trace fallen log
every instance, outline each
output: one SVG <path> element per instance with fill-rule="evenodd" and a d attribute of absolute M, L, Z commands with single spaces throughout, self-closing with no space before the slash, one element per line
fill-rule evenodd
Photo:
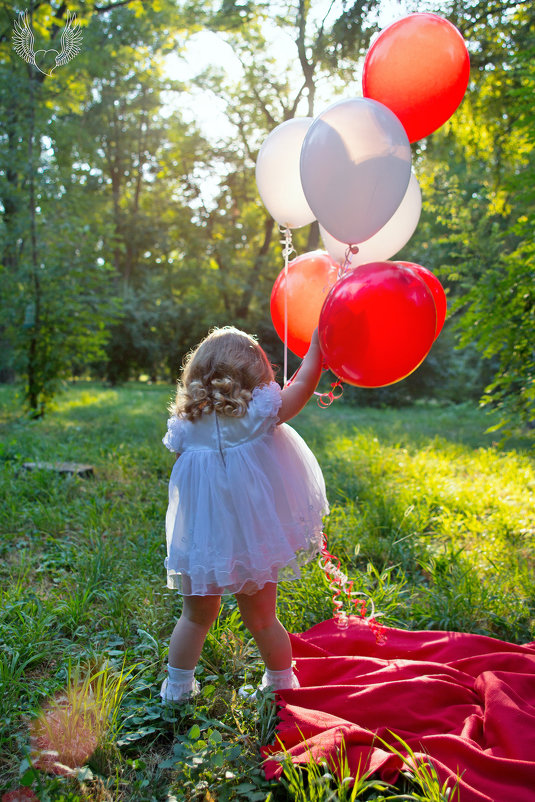
<path fill-rule="evenodd" d="M 94 469 L 92 465 L 88 464 L 83 464 L 72 462 L 40 462 L 27 462 L 23 463 L 23 468 L 30 471 L 35 470 L 49 470 L 61 474 L 75 475 L 81 478 L 88 478 L 94 476 Z"/>

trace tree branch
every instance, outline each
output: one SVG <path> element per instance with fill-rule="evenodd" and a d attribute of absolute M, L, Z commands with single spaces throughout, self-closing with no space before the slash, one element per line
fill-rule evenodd
<path fill-rule="evenodd" d="M 307 59 L 306 52 L 306 13 L 305 0 L 299 0 L 297 15 L 297 25 L 298 33 L 296 41 L 298 56 L 304 77 L 305 85 L 299 92 L 302 93 L 305 87 L 308 91 L 308 112 L 309 116 L 313 116 L 313 111 L 315 91 L 314 76 L 315 66 L 316 62 L 312 62 Z M 318 41 L 323 35 L 323 26 L 318 36 Z"/>
<path fill-rule="evenodd" d="M 266 118 L 268 122 L 271 127 L 275 127 L 277 123 L 269 111 L 263 100 L 260 96 L 256 86 L 252 80 L 251 83 L 251 90 L 260 107 Z M 244 71 L 244 74 L 247 75 L 247 67 L 242 58 L 240 54 L 234 54 L 238 56 L 237 57 Z"/>
<path fill-rule="evenodd" d="M 511 0 L 510 2 L 504 1 L 506 2 L 499 2 L 490 8 L 484 4 L 479 15 L 471 19 L 459 19 L 455 22 L 463 34 L 467 34 L 473 31 L 477 25 L 487 20 L 489 16 L 496 14 L 503 14 L 504 12 L 524 4 L 524 0 Z"/>
<path fill-rule="evenodd" d="M 289 119 L 295 118 L 297 107 L 305 89 L 307 88 L 306 80 L 299 90 L 295 98 L 292 106 L 289 111 L 290 115 Z"/>

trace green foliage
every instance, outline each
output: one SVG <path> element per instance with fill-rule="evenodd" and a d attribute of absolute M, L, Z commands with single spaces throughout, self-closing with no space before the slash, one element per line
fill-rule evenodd
<path fill-rule="evenodd" d="M 271 9 L 261 4 L 225 3 L 215 10 L 209 3 L 191 3 L 177 13 L 176 3 L 161 1 L 143 4 L 137 1 L 110 7 L 73 6 L 83 26 L 84 48 L 70 67 L 54 77 L 61 89 L 39 77 L 39 91 L 28 93 L 26 80 L 22 91 L 4 96 L 10 165 L 3 190 L 5 235 L 5 295 L 19 292 L 21 301 L 5 310 L 7 321 L 1 334 L 7 345 L 2 373 L 8 379 L 28 365 L 30 405 L 41 415 L 61 376 L 92 370 L 115 383 L 144 372 L 152 377 L 174 374 L 183 354 L 214 324 L 231 322 L 258 332 L 273 358 L 281 349 L 272 330 L 267 299 L 281 262 L 274 223 L 259 202 L 254 177 L 254 159 L 264 137 L 278 123 L 308 108 L 312 114 L 316 80 L 351 62 L 364 47 L 374 27 L 363 24 L 375 1 L 318 19 L 307 3 Z M 243 67 L 243 78 L 234 86 L 213 70 L 199 76 L 188 86 L 163 78 L 158 59 L 201 28 L 218 31 L 232 46 Z M 42 311 L 54 296 L 53 288 L 38 281 L 44 253 L 55 264 L 57 240 L 50 235 L 59 205 L 68 212 L 70 228 L 62 227 L 62 241 L 69 252 L 82 226 L 88 246 L 81 268 L 92 278 L 91 293 L 65 260 L 57 276 L 66 286 L 57 315 Z M 24 222 L 27 191 L 12 211 L 8 204 L 26 164 L 23 145 L 30 129 L 34 153 L 32 179 L 39 195 L 46 185 L 49 204 L 40 203 L 37 248 L 24 273 L 12 247 L 23 225 L 25 241 L 29 240 L 34 217 Z M 205 142 L 193 125 L 182 122 L 180 108 L 190 89 L 214 92 L 236 134 Z M 37 36 L 44 38 L 58 36 L 64 13 L 43 2 L 32 18 Z M 295 58 L 284 64 L 269 54 L 268 30 L 276 23 L 295 43 Z M 25 65 L 13 55 L 6 41 L 2 54 L 7 68 L 21 76 Z M 295 233 L 299 249 L 315 241 L 315 231 Z M 37 320 L 26 338 L 16 335 L 22 319 L 32 320 Z M 162 106 L 171 96 L 177 109 L 171 116 Z M 342 51 L 338 40 L 344 32 Z"/>
<path fill-rule="evenodd" d="M 391 785 L 373 777 L 367 772 L 360 773 L 360 769 L 353 775 L 348 764 L 345 743 L 342 736 L 338 758 L 330 762 L 324 759 L 319 761 L 308 748 L 307 760 L 305 764 L 296 765 L 283 746 L 283 776 L 282 781 L 289 793 L 289 798 L 296 802 L 354 802 L 358 799 L 375 800 L 379 802 L 414 797 L 384 795 L 394 788 Z"/>
<path fill-rule="evenodd" d="M 119 4 L 108 13 L 101 8 L 70 7 L 83 27 L 83 49 L 76 59 L 48 77 L 29 67 L 14 53 L 7 35 L 0 43 L 0 70 L 4 75 L 0 100 L 4 149 L 0 166 L 0 197 L 3 211 L 0 238 L 0 286 L 3 302 L 0 312 L 0 336 L 4 344 L 0 373 L 4 378 L 27 377 L 27 399 L 34 415 L 41 415 L 63 376 L 77 375 L 106 359 L 111 364 L 110 376 L 116 379 L 134 369 L 154 372 L 155 351 L 159 351 L 158 364 L 172 339 L 173 326 L 159 327 L 155 294 L 162 294 L 160 273 L 156 289 L 150 284 L 155 265 L 173 263 L 172 252 L 179 251 L 186 226 L 179 214 L 198 192 L 189 180 L 202 144 L 194 128 L 160 115 L 162 92 L 179 93 L 180 84 L 164 79 L 156 64 L 148 71 L 150 57 L 170 50 L 166 26 L 182 23 L 174 2 L 156 0 L 152 3 Z M 36 41 L 55 37 L 64 24 L 65 6 L 56 11 L 51 3 L 39 3 L 32 20 Z M 17 11 L 8 3 L 5 9 L 14 21 Z M 179 207 L 170 214 L 169 204 L 179 199 Z M 121 324 L 115 323 L 123 305 Z"/>
<path fill-rule="evenodd" d="M 1 206 L 0 241 L 0 379 L 25 378 L 32 413 L 39 416 L 65 376 L 93 373 L 115 383 L 144 374 L 154 378 L 175 376 L 183 355 L 214 325 L 232 323 L 258 333 L 271 358 L 280 363 L 283 351 L 269 319 L 269 293 L 282 263 L 276 225 L 260 202 L 254 178 L 254 162 L 265 135 L 285 119 L 318 111 L 317 87 L 327 83 L 333 96 L 353 90 L 358 65 L 376 28 L 377 1 L 332 4 L 322 12 L 311 4 L 219 3 L 133 0 L 112 6 L 71 3 L 83 30 L 83 52 L 51 77 L 38 74 L 14 53 L 8 27 L 0 38 Z M 450 17 L 466 38 L 472 62 L 468 93 L 452 119 L 430 137 L 414 145 L 414 164 L 423 192 L 423 211 L 418 230 L 399 257 L 426 265 L 440 276 L 448 293 L 449 317 L 442 335 L 419 370 L 398 385 L 369 392 L 347 389 L 358 404 L 401 405 L 422 397 L 460 401 L 476 397 L 501 413 L 497 423 L 507 436 L 533 425 L 534 383 L 533 348 L 533 156 L 534 18 L 530 4 L 478 1 L 425 6 Z M 179 56 L 199 32 L 211 32 L 230 45 L 241 71 L 236 80 L 215 66 L 203 70 L 185 82 L 165 77 L 161 58 L 173 52 Z M 40 2 L 32 14 L 37 42 L 58 42 L 67 7 Z M 217 121 L 203 135 L 188 117 L 191 97 L 211 96 L 230 127 L 221 132 Z M 317 247 L 317 226 L 293 232 L 297 254 Z M 288 59 L 272 50 L 273 29 L 288 41 Z M 8 2 L 4 8 L 11 23 L 19 8 Z"/>
<path fill-rule="evenodd" d="M 458 111 L 442 129 L 416 147 L 417 164 L 423 192 L 424 206 L 420 228 L 410 245 L 417 260 L 439 273 L 450 293 L 451 305 L 461 348 L 476 348 L 487 364 L 480 377 L 486 377 L 481 393 L 482 402 L 499 410 L 498 428 L 509 437 L 520 428 L 532 427 L 534 416 L 534 333 L 533 301 L 534 253 L 530 235 L 535 211 L 532 175 L 534 166 L 532 93 L 534 81 L 533 61 L 535 24 L 531 7 L 521 2 L 512 9 L 506 4 L 481 2 L 453 7 L 454 20 L 468 40 L 472 66 L 469 89 Z"/>
<path fill-rule="evenodd" d="M 448 778 L 441 786 L 436 769 L 431 759 L 417 755 L 403 739 L 394 733 L 390 733 L 400 748 L 386 742 L 378 736 L 378 739 L 385 748 L 397 755 L 401 760 L 405 768 L 404 774 L 415 788 L 407 798 L 416 802 L 460 802 L 459 777 L 452 787 Z"/>

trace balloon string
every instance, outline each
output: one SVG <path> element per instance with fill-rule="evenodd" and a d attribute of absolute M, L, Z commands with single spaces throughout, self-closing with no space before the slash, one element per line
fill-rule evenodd
<path fill-rule="evenodd" d="M 284 282 L 285 286 L 284 297 L 284 357 L 283 384 L 285 388 L 288 382 L 287 374 L 288 364 L 288 267 L 289 257 L 294 251 L 292 240 L 291 228 L 279 226 L 279 231 L 283 236 L 281 243 L 283 247 L 284 269 Z"/>
<path fill-rule="evenodd" d="M 291 377 L 290 379 L 285 382 L 285 386 L 290 386 L 295 379 L 301 368 L 301 365 L 300 365 Z"/>
<path fill-rule="evenodd" d="M 364 618 L 374 635 L 378 645 L 383 645 L 386 641 L 385 627 L 378 623 L 377 617 L 383 614 L 376 613 L 373 601 L 365 592 L 353 590 L 353 580 L 349 581 L 347 576 L 341 571 L 339 559 L 327 550 L 327 536 L 322 532 L 322 545 L 320 554 L 319 565 L 325 576 L 332 594 L 333 612 L 333 617 L 337 626 L 341 629 L 346 629 L 349 624 L 349 617 L 344 607 L 345 601 L 354 606 L 356 614 Z M 367 616 L 367 600 L 371 605 L 371 613 Z M 357 599 L 356 596 L 365 596 L 365 599 Z"/>
<path fill-rule="evenodd" d="M 288 227 L 279 226 L 280 233 L 283 235 L 281 242 L 283 247 L 284 267 L 284 348 L 283 386 L 287 387 L 293 382 L 299 371 L 300 366 L 288 381 L 288 369 L 288 269 L 289 257 L 295 250 L 293 246 L 291 229 Z M 343 393 L 343 388 L 339 378 L 336 382 L 331 384 L 331 391 L 324 393 L 313 392 L 318 398 L 318 404 L 324 407 L 329 406 L 335 400 L 341 397 Z M 356 248 L 356 246 L 349 246 L 346 255 L 346 263 L 349 263 L 350 258 L 347 254 L 350 252 L 350 248 Z M 335 393 L 337 388 L 339 388 L 339 392 Z"/>

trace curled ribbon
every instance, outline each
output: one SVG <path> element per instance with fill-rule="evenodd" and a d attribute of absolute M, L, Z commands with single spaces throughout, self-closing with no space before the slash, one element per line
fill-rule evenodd
<path fill-rule="evenodd" d="M 323 393 L 313 392 L 318 397 L 317 401 L 319 406 L 326 407 L 330 406 L 333 401 L 339 399 L 343 394 L 343 387 L 340 379 L 336 379 L 338 380 L 330 385 L 332 389 L 328 392 Z M 337 388 L 339 388 L 339 392 L 335 393 Z"/>
<path fill-rule="evenodd" d="M 331 383 L 331 391 L 321 393 L 314 390 L 314 395 L 317 396 L 317 401 L 319 406 L 326 407 L 330 406 L 334 401 L 342 397 L 343 393 L 343 386 L 341 380 L 337 378 L 337 382 Z M 286 379 L 285 387 L 290 386 L 295 379 L 300 369 L 300 366 L 288 381 Z M 336 391 L 338 387 L 339 392 Z"/>
<path fill-rule="evenodd" d="M 386 642 L 385 628 L 377 620 L 373 600 L 362 591 L 353 590 L 353 580 L 348 580 L 347 576 L 341 571 L 339 559 L 327 550 L 327 540 L 324 533 L 319 563 L 332 593 L 332 598 L 335 624 L 341 629 L 346 629 L 349 624 L 349 617 L 344 608 L 345 600 L 354 606 L 356 614 L 365 619 L 375 637 L 377 644 L 381 645 Z M 371 614 L 367 616 L 367 600 L 371 605 Z M 362 598 L 354 598 L 358 596 L 366 596 L 368 600 Z"/>

